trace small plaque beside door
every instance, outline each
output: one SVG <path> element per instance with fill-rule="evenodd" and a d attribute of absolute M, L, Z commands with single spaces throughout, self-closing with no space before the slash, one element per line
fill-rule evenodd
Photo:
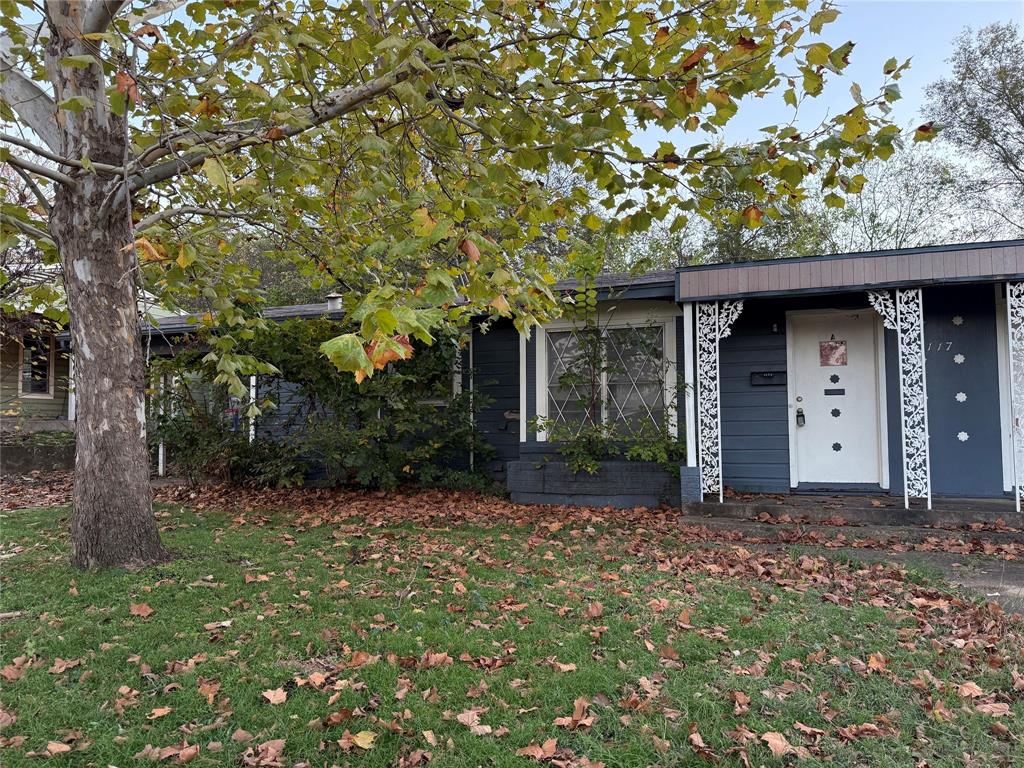
<path fill-rule="evenodd" d="M 787 386 L 787 371 L 752 371 L 750 374 L 750 385 L 755 387 L 766 386 Z"/>

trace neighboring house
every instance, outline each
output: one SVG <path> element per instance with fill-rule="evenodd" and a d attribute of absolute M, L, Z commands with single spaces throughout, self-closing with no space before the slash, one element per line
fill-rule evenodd
<path fill-rule="evenodd" d="M 27 309 L 16 316 L 4 315 L 0 320 L 0 429 L 25 431 L 70 430 L 74 428 L 76 409 L 74 389 L 72 382 L 74 368 L 70 337 L 66 328 L 46 318 L 41 314 Z M 180 316 L 160 307 L 152 295 L 144 292 L 139 299 L 140 312 L 155 320 Z"/>
<path fill-rule="evenodd" d="M 600 377 L 600 420 L 630 424 L 659 422 L 686 443 L 687 465 L 698 469 L 704 498 L 723 499 L 725 488 L 747 492 L 884 492 L 929 506 L 933 497 L 1018 497 L 1017 486 L 1024 483 L 1024 438 L 1019 422 L 1024 415 L 1024 240 L 689 267 L 637 276 L 601 275 L 597 281 L 603 354 L 618 364 Z M 490 404 L 477 416 L 477 428 L 496 450 L 490 473 L 507 480 L 514 499 L 541 499 L 537 477 L 556 448 L 540 424 L 577 424 L 583 417 L 578 381 L 565 374 L 581 353 L 570 323 L 560 319 L 524 337 L 506 320 L 475 328 L 463 361 L 462 386 L 477 388 Z M 326 313 L 323 304 L 275 309 L 267 315 L 309 317 Z M 160 322 L 161 333 L 184 331 L 181 319 Z M 554 501 L 568 493 L 553 484 L 549 495 Z M 261 433 L 258 419 L 250 434 Z M 556 286 L 571 291 L 573 282 Z"/>
<path fill-rule="evenodd" d="M 70 358 L 67 340 L 60 327 L 36 314 L 31 314 L 18 318 L 3 317 L 3 326 L 0 332 L 0 424 L 5 428 L 18 428 L 28 431 L 40 429 L 69 429 L 74 416 L 74 398 L 69 388 Z"/>

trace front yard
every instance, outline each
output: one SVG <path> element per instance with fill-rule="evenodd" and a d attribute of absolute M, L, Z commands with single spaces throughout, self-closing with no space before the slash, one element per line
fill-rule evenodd
<path fill-rule="evenodd" d="M 8 767 L 36 762 L 32 756 L 78 766 L 169 764 L 271 766 L 675 766 L 717 762 L 728 765 L 943 766 L 1020 765 L 1024 759 L 1024 665 L 1021 621 L 916 574 L 883 563 L 869 566 L 795 550 L 773 553 L 740 541 L 703 541 L 661 513 L 531 510 L 479 497 L 433 492 L 410 498 L 368 493 L 340 506 L 319 502 L 301 510 L 269 512 L 200 496 L 159 507 L 165 540 L 180 556 L 166 566 L 139 572 L 78 573 L 67 565 L 67 507 L 3 512 L 1 762 Z"/>

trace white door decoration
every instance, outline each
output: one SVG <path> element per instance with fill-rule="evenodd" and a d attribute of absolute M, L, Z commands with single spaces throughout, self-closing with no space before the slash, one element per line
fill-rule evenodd
<path fill-rule="evenodd" d="M 897 331 L 898 337 L 902 451 L 905 507 L 909 507 L 909 498 L 926 498 L 928 509 L 931 509 L 930 459 L 927 408 L 927 392 L 922 291 L 918 288 L 895 290 L 895 303 L 889 291 L 868 291 L 869 301 L 881 316 L 886 327 Z"/>
<path fill-rule="evenodd" d="M 1007 283 L 1008 352 L 1011 422 L 1010 427 L 1016 511 L 1021 512 L 1021 483 L 1024 478 L 1024 436 L 1022 432 L 1021 420 L 1024 415 L 1024 282 Z"/>
<path fill-rule="evenodd" d="M 722 478 L 719 342 L 730 334 L 732 325 L 741 313 L 743 306 L 743 300 L 717 302 L 697 302 L 697 396 L 698 438 L 702 491 L 706 494 L 717 493 L 721 502 L 724 498 Z"/>

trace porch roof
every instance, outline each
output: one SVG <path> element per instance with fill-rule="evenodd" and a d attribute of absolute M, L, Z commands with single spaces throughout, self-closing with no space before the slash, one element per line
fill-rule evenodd
<path fill-rule="evenodd" d="M 993 282 L 1024 277 L 1024 240 L 1011 240 L 790 258 L 750 262 L 701 265 L 679 268 L 676 274 L 676 295 L 678 302 L 761 296 L 776 296 L 825 293 L 957 282 Z"/>

